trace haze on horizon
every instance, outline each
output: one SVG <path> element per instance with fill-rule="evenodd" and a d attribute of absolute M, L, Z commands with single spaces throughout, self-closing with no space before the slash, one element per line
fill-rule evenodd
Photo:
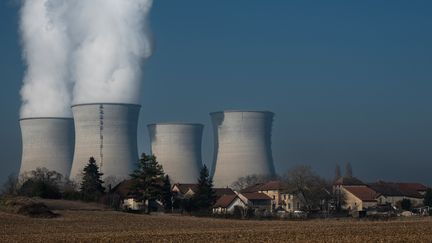
<path fill-rule="evenodd" d="M 139 150 L 146 153 L 149 149 L 149 139 L 146 125 L 155 122 L 180 121 L 204 124 L 203 152 L 205 164 L 211 165 L 213 144 L 209 112 L 227 109 L 254 109 L 270 110 L 276 113 L 273 131 L 273 154 L 276 170 L 280 174 L 297 164 L 307 164 L 324 177 L 332 178 L 336 162 L 342 165 L 349 161 L 353 167 L 355 176 L 367 181 L 386 180 L 421 182 L 432 185 L 430 173 L 432 166 L 432 79 L 432 1 L 364 1 L 360 2 L 278 1 L 267 2 L 255 0 L 222 0 L 213 2 L 191 0 L 187 1 L 154 1 L 150 22 L 155 42 L 154 54 L 144 68 L 141 103 L 142 107 L 139 132 Z M 9 174 L 20 170 L 21 140 L 19 126 L 20 89 L 25 69 L 22 59 L 18 29 L 19 7 L 14 3 L 5 0 L 1 5 L 0 24 L 2 36 L 0 46 L 2 55 L 0 66 L 3 86 L 0 90 L 1 113 L 0 128 L 0 183 Z"/>

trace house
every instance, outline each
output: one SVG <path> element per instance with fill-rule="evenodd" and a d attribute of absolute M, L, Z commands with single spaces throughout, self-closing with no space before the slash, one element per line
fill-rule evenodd
<path fill-rule="evenodd" d="M 302 195 L 297 193 L 291 192 L 284 192 L 282 193 L 281 194 L 281 207 L 287 212 L 292 212 L 302 210 L 304 207 L 304 200 Z"/>
<path fill-rule="evenodd" d="M 292 212 L 296 210 L 303 208 L 304 202 L 303 198 L 300 194 L 295 192 L 296 191 L 291 190 L 287 184 L 279 180 L 274 180 L 266 183 L 262 183 L 251 186 L 241 190 L 241 193 L 262 193 L 270 197 L 272 201 L 271 200 L 272 211 L 281 209 L 288 212 Z"/>
<path fill-rule="evenodd" d="M 124 210 L 141 210 L 145 207 L 143 202 L 138 202 L 135 198 L 135 197 L 130 194 L 130 191 L 134 184 L 134 180 L 130 179 L 131 180 L 125 180 L 121 182 L 111 190 L 110 194 L 111 193 L 119 198 L 120 202 L 120 208 Z"/>
<path fill-rule="evenodd" d="M 255 209 L 255 211 L 260 211 L 271 212 L 272 210 L 272 198 L 267 195 L 263 193 L 253 192 L 249 192 L 251 193 L 241 193 L 237 195 L 244 201 L 248 203 L 246 204 L 251 208 Z"/>
<path fill-rule="evenodd" d="M 213 206 L 213 213 L 216 214 L 234 214 L 235 208 L 238 207 L 243 210 L 243 211 L 247 209 L 248 206 L 246 202 L 240 198 L 236 193 L 229 195 L 222 195 L 216 202 Z"/>
<path fill-rule="evenodd" d="M 198 184 L 187 184 L 177 183 L 172 186 L 172 190 L 171 190 L 176 197 L 180 199 L 188 199 L 192 197 L 194 195 L 198 188 Z"/>
<path fill-rule="evenodd" d="M 162 202 L 158 200 L 152 200 L 144 202 L 142 201 L 138 201 L 135 196 L 131 195 L 131 189 L 135 182 L 132 178 L 128 180 L 125 180 L 121 182 L 115 187 L 110 191 L 111 197 L 119 199 L 119 208 L 123 210 L 132 211 L 139 211 L 144 210 L 149 204 L 152 212 L 159 211 L 163 211 L 164 207 Z"/>
<path fill-rule="evenodd" d="M 352 193 L 347 190 L 347 187 L 350 187 L 354 191 L 360 191 L 362 190 L 367 191 L 371 194 L 376 195 L 376 192 L 372 193 L 367 187 L 366 183 L 355 177 L 351 177 L 343 176 L 336 180 L 333 184 L 333 192 L 339 199 L 335 203 L 334 207 L 339 207 L 343 209 L 353 210 L 354 208 L 361 212 L 363 207 L 362 199 L 366 198 L 359 198 Z M 371 199 L 367 197 L 367 201 L 375 200 L 375 198 Z M 367 204 L 374 203 L 372 202 L 364 202 Z M 344 201 L 346 201 L 344 206 L 342 201 Z M 346 200 L 340 201 L 342 198 Z M 361 204 L 361 207 L 358 205 Z"/>
<path fill-rule="evenodd" d="M 402 191 L 409 191 L 413 192 L 415 191 L 419 193 L 419 194 L 423 196 L 425 195 L 428 188 L 428 187 L 420 183 L 396 183 Z"/>
<path fill-rule="evenodd" d="M 343 185 L 339 187 L 340 192 L 345 196 L 345 200 L 346 204 L 341 207 L 345 209 L 351 211 L 364 211 L 368 209 L 368 208 L 372 208 L 377 206 L 377 201 L 376 199 L 378 195 L 377 192 L 368 187 L 364 185 Z"/>
<path fill-rule="evenodd" d="M 419 183 L 400 183 L 379 181 L 375 183 L 370 183 L 368 186 L 380 194 L 377 198 L 379 205 L 387 204 L 391 204 L 393 206 L 397 206 L 398 202 L 402 201 L 402 200 L 406 199 L 410 200 L 413 206 L 419 206 L 423 205 L 423 201 L 424 195 L 427 189 L 427 187 Z"/>
<path fill-rule="evenodd" d="M 214 190 L 216 198 L 219 198 L 223 196 L 224 195 L 236 195 L 236 193 L 230 188 L 215 188 L 212 190 Z"/>
<path fill-rule="evenodd" d="M 187 184 L 177 183 L 172 186 L 172 191 L 176 196 L 177 198 L 182 199 L 188 199 L 192 197 L 196 192 L 198 189 L 198 184 Z M 235 193 L 232 189 L 228 188 L 213 188 L 216 198 L 217 199 L 224 195 L 235 195 Z"/>

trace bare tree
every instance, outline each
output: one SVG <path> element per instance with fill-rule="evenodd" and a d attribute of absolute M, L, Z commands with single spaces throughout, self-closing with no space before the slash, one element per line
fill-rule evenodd
<path fill-rule="evenodd" d="M 257 175 L 246 175 L 248 176 L 238 178 L 238 180 L 234 182 L 231 186 L 234 190 L 238 190 L 239 191 L 248 187 L 261 183 L 265 183 L 274 179 L 276 178 L 271 176 Z"/>
<path fill-rule="evenodd" d="M 59 184 L 62 181 L 63 175 L 55 171 L 48 170 L 47 168 L 43 167 L 39 167 L 34 170 L 30 172 L 30 177 L 35 180 L 38 180 L 43 182 Z"/>
<path fill-rule="evenodd" d="M 62 197 L 61 196 L 60 186 L 62 185 L 62 180 L 63 176 L 59 173 L 55 171 L 51 171 L 46 168 L 41 168 L 39 167 L 34 170 L 22 176 L 23 182 L 19 186 L 18 194 L 25 196 L 29 196 L 31 197 L 36 196 L 44 198 L 48 198 L 55 199 Z"/>
<path fill-rule="evenodd" d="M 287 183 L 292 189 L 296 191 L 303 196 L 305 206 L 307 210 L 321 208 L 323 201 L 327 201 L 331 196 L 329 185 L 326 181 L 314 172 L 312 170 L 310 166 L 300 165 L 289 170 L 286 175 L 285 179 Z"/>
<path fill-rule="evenodd" d="M 14 174 L 10 174 L 7 179 L 3 186 L 1 193 L 3 195 L 15 195 L 17 194 L 18 186 L 18 179 L 16 175 Z"/>

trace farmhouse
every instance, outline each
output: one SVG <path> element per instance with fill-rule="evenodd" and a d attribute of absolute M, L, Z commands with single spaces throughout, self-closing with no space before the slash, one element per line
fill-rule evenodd
<path fill-rule="evenodd" d="M 188 199 L 192 197 L 196 192 L 198 189 L 198 184 L 187 184 L 177 183 L 172 186 L 172 191 L 178 199 Z M 232 189 L 228 188 L 213 188 L 216 198 L 217 199 L 224 195 L 235 195 L 235 193 Z"/>
<path fill-rule="evenodd" d="M 198 188 L 198 185 L 196 184 L 185 184 L 177 183 L 172 186 L 172 191 L 178 199 L 186 199 L 190 198 L 194 195 Z"/>
<path fill-rule="evenodd" d="M 262 193 L 266 195 L 271 198 L 271 211 L 278 210 L 283 210 L 288 212 L 292 212 L 296 210 L 300 210 L 304 204 L 302 199 L 303 197 L 298 193 L 290 189 L 288 185 L 283 182 L 278 180 L 270 181 L 269 182 L 257 184 L 241 190 L 241 193 L 256 193 L 254 192 Z"/>
<path fill-rule="evenodd" d="M 247 208 L 247 202 L 246 202 L 240 198 L 237 194 L 233 194 L 235 195 L 224 195 L 220 197 L 214 205 L 213 208 L 213 213 L 216 214 L 234 214 L 234 211 L 236 207 L 243 209 L 243 210 Z"/>
<path fill-rule="evenodd" d="M 351 186 L 342 186 L 339 188 L 341 193 L 345 196 L 346 204 L 342 207 L 350 211 L 363 211 L 368 208 L 377 207 L 377 201 L 376 199 L 378 195 L 375 191 L 368 187 L 364 185 L 353 185 Z"/>
<path fill-rule="evenodd" d="M 421 206 L 423 203 L 424 194 L 428 188 L 420 183 L 400 183 L 379 181 L 378 182 L 369 184 L 369 187 L 376 191 L 379 195 L 377 198 L 379 204 L 383 205 L 384 204 L 390 204 L 393 206 L 397 206 L 397 203 L 405 199 L 409 199 L 414 206 Z"/>
<path fill-rule="evenodd" d="M 255 211 L 267 212 L 271 212 L 272 210 L 272 198 L 265 194 L 263 193 L 254 192 L 250 193 L 244 193 L 238 194 L 238 195 L 242 200 L 247 202 L 247 205 L 251 208 L 255 209 Z"/>
<path fill-rule="evenodd" d="M 144 206 L 145 205 L 141 202 L 136 201 L 134 197 L 130 194 L 130 188 L 134 185 L 134 181 L 132 179 L 128 180 L 124 180 L 111 190 L 111 193 L 119 198 L 120 202 L 120 208 L 124 210 L 142 210 Z"/>

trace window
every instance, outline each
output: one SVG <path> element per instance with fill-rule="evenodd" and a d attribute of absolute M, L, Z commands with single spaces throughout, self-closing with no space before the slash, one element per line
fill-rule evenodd
<path fill-rule="evenodd" d="M 288 209 L 291 209 L 291 205 L 292 204 L 288 203 Z"/>

